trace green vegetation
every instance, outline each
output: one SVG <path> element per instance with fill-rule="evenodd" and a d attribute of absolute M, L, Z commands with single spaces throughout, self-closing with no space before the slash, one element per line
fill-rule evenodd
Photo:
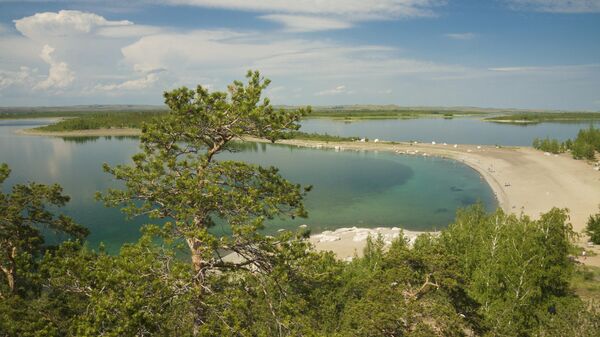
<path fill-rule="evenodd" d="M 264 236 L 259 230 L 267 218 L 305 215 L 302 198 L 307 190 L 282 178 L 275 169 L 215 159 L 239 135 L 252 135 L 274 140 L 298 129 L 297 123 L 304 111 L 276 111 L 260 95 L 269 82 L 251 71 L 246 85 L 236 80 L 227 93 L 182 88 L 164 94 L 171 111 L 160 119 L 145 125 L 141 136 L 142 152 L 133 157 L 133 164 L 104 168 L 122 182 L 123 190 L 111 190 L 98 196 L 110 206 L 122 206 L 128 215 L 148 214 L 167 223 L 144 226 L 139 242 L 124 245 L 119 254 L 113 255 L 81 245 L 86 232 L 64 216 L 55 216 L 46 210 L 45 204 L 61 206 L 68 201 L 58 186 L 16 185 L 10 195 L 0 194 L 0 243 L 10 251 L 10 258 L 0 255 L 2 270 L 10 268 L 19 272 L 0 274 L 0 336 L 409 336 L 596 336 L 600 328 L 600 315 L 593 303 L 585 302 L 575 294 L 572 282 L 584 287 L 590 276 L 584 273 L 580 282 L 571 259 L 573 233 L 566 210 L 554 208 L 535 221 L 525 216 L 507 215 L 501 209 L 488 215 L 481 204 L 458 212 L 455 222 L 438 236 L 423 234 L 411 244 L 401 236 L 386 247 L 382 237 L 369 238 L 363 255 L 348 262 L 337 260 L 332 253 L 314 251 L 306 239 L 306 230 L 280 232 L 275 236 Z M 41 244 L 40 224 L 72 235 L 75 239 L 50 248 Z M 207 229 L 216 225 L 231 228 L 231 236 L 214 236 Z M 0 184 L 8 177 L 9 169 L 4 164 L 0 170 Z"/>
<path fill-rule="evenodd" d="M 485 121 L 511 123 L 531 123 L 529 124 L 545 122 L 566 122 L 589 121 L 600 120 L 600 112 L 525 112 L 513 114 L 485 118 Z"/>
<path fill-rule="evenodd" d="M 600 213 L 598 213 L 594 215 L 590 215 L 589 219 L 588 220 L 586 228 L 586 232 L 589 236 L 590 237 L 590 241 L 594 243 L 595 244 L 600 244 Z"/>
<path fill-rule="evenodd" d="M 13 186 L 10 194 L 4 194 L 0 188 L 0 270 L 2 274 L 0 278 L 6 281 L 7 290 L 0 288 L 0 299 L 19 290 L 22 285 L 19 279 L 27 277 L 21 272 L 28 273 L 19 268 L 23 265 L 28 265 L 33 263 L 36 257 L 41 253 L 44 242 L 41 229 L 48 229 L 69 235 L 75 238 L 83 238 L 88 234 L 88 230 L 76 224 L 67 216 L 54 216 L 49 207 L 60 207 L 69 201 L 69 197 L 62 195 L 62 188 L 56 184 L 51 186 L 34 183 L 25 185 L 21 184 Z M 0 187 L 10 175 L 10 168 L 5 164 L 0 164 Z"/>
<path fill-rule="evenodd" d="M 291 131 L 284 135 L 282 139 L 298 139 L 318 141 L 330 142 L 342 142 L 355 141 L 359 139 L 359 137 L 347 137 L 331 135 L 327 134 L 309 133 L 298 131 Z"/>
<path fill-rule="evenodd" d="M 166 114 L 162 112 L 108 112 L 106 113 L 93 113 L 81 117 L 65 119 L 57 123 L 37 128 L 36 129 L 41 131 L 56 132 L 84 130 L 89 130 L 111 128 L 136 128 L 141 129 L 144 123 L 156 118 L 160 118 Z"/>
<path fill-rule="evenodd" d="M 202 329 L 210 315 L 205 298 L 214 290 L 206 281 L 210 274 L 226 270 L 233 271 L 246 269 L 250 261 L 256 264 L 269 262 L 273 248 L 282 243 L 257 234 L 267 218 L 306 216 L 302 201 L 304 190 L 284 179 L 275 167 L 266 168 L 241 162 L 215 160 L 215 156 L 227 149 L 231 141 L 246 136 L 265 138 L 273 142 L 288 132 L 298 130 L 300 118 L 309 111 L 274 110 L 268 99 L 261 100 L 261 94 L 271 81 L 261 78 L 259 72 L 247 72 L 247 86 L 238 80 L 228 87 L 228 92 L 209 92 L 200 85 L 194 91 L 184 87 L 165 94 L 165 101 L 171 110 L 168 114 L 143 126 L 141 140 L 142 152 L 133 157 L 134 165 L 104 166 L 105 171 L 124 182 L 125 190 L 110 190 L 99 197 L 109 206 L 125 205 L 124 211 L 131 216 L 149 214 L 152 218 L 168 220 L 163 236 L 169 240 L 181 240 L 187 244 L 194 273 L 190 287 L 194 293 L 192 318 L 195 332 Z M 232 233 L 230 237 L 218 237 L 207 230 L 217 224 L 229 227 Z M 221 251 L 233 251 L 246 261 L 225 263 L 220 256 Z"/>
<path fill-rule="evenodd" d="M 31 114 L 29 118 L 38 117 L 70 117 L 54 124 L 37 128 L 35 130 L 51 132 L 60 132 L 86 130 L 117 128 L 137 128 L 141 129 L 144 122 L 149 122 L 154 118 L 164 116 L 166 113 L 162 111 L 110 111 L 106 112 L 88 112 L 84 113 L 78 112 L 61 114 L 60 112 L 42 113 Z M 376 119 L 438 117 L 452 118 L 455 113 L 435 111 L 401 110 L 317 110 L 311 112 L 310 117 L 322 117 L 339 119 Z M 317 140 L 342 141 L 351 140 L 352 137 L 339 137 L 327 135 L 311 134 L 297 131 L 290 135 L 294 138 Z"/>
<path fill-rule="evenodd" d="M 572 283 L 573 288 L 578 296 L 579 296 L 585 301 L 594 301 L 591 303 L 599 303 L 600 299 L 600 267 L 596 267 L 581 265 L 576 266 L 575 272 L 573 276 Z"/>
<path fill-rule="evenodd" d="M 140 105 L 91 105 L 89 106 L 76 106 L 54 107 L 0 107 L 0 119 L 18 119 L 41 118 L 55 118 L 59 117 L 68 118 L 83 117 L 96 114 L 113 114 L 133 112 L 142 113 L 148 112 L 151 113 L 167 112 L 166 107 L 162 106 Z"/>
<path fill-rule="evenodd" d="M 401 237 L 385 248 L 382 238 L 370 238 L 362 258 L 347 262 L 337 261 L 331 253 L 314 252 L 296 233 L 281 233 L 267 244 L 254 246 L 254 253 L 265 257 L 258 260 L 250 258 L 243 260 L 247 268 L 227 268 L 203 274 L 202 321 L 198 322 L 198 291 L 193 284 L 198 274 L 181 253 L 182 245 L 171 239 L 173 227 L 146 226 L 138 243 L 124 245 L 119 254 L 110 256 L 102 251 L 93 251 L 77 242 L 67 241 L 56 249 L 46 249 L 43 258 L 28 259 L 19 253 L 16 260 L 21 274 L 13 293 L 6 291 L 6 279 L 0 279 L 0 289 L 4 290 L 0 308 L 0 336 L 219 336 L 228 335 L 251 336 L 388 336 L 392 335 L 423 336 L 502 336 L 552 335 L 559 336 L 594 336 L 600 327 L 600 315 L 593 303 L 585 300 L 598 297 L 598 272 L 594 269 L 576 269 L 569 258 L 571 231 L 565 210 L 554 209 L 537 220 L 502 213 L 486 214 L 481 205 L 458 212 L 456 222 L 438 236 L 422 235 L 411 245 Z M 256 233 L 253 240 L 268 240 Z"/>
<path fill-rule="evenodd" d="M 557 154 L 562 153 L 566 151 L 566 147 L 564 143 L 560 143 L 559 141 L 555 139 L 551 139 L 547 138 L 543 139 L 535 138 L 533 142 L 533 147 L 542 151 L 549 152 L 555 154 Z"/>
<path fill-rule="evenodd" d="M 574 159 L 581 159 L 594 160 L 596 152 L 600 151 L 600 129 L 596 129 L 592 124 L 588 129 L 584 129 L 580 130 L 575 140 L 568 140 L 562 143 L 555 139 L 540 139 L 536 138 L 533 142 L 533 147 L 540 150 L 557 154 L 570 151 Z"/>

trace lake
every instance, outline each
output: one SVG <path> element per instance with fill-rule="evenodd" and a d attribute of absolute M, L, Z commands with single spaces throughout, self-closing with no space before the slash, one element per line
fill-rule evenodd
<path fill-rule="evenodd" d="M 247 143 L 239 148 L 240 152 L 222 154 L 219 158 L 241 160 L 252 163 L 277 166 L 285 177 L 300 184 L 314 185 L 305 202 L 309 215 L 308 219 L 287 220 L 275 219 L 268 224 L 266 232 L 271 233 L 281 228 L 295 228 L 301 224 L 308 224 L 315 233 L 327 229 L 356 226 L 366 227 L 397 226 L 412 230 L 431 230 L 444 228 L 453 220 L 456 209 L 480 201 L 490 210 L 496 207 L 496 201 L 490 188 L 476 171 L 458 162 L 439 158 L 405 156 L 388 153 L 321 150 L 269 144 Z M 94 199 L 95 192 L 118 186 L 112 177 L 102 172 L 101 165 L 106 162 L 112 165 L 130 162 L 130 157 L 138 151 L 138 139 L 110 137 L 64 139 L 60 138 L 16 135 L 15 130 L 44 124 L 44 121 L 5 121 L 0 121 L 0 162 L 7 162 L 13 171 L 4 188 L 18 182 L 35 181 L 43 183 L 59 183 L 73 199 L 63 211 L 91 230 L 89 241 L 92 247 L 103 241 L 108 250 L 114 252 L 122 243 L 134 241 L 139 237 L 139 226 L 149 219 L 126 220 L 120 210 L 106 208 Z"/>
<path fill-rule="evenodd" d="M 303 120 L 301 131 L 315 133 L 352 137 L 356 137 L 394 141 L 442 142 L 462 144 L 472 144 L 518 146 L 531 146 L 534 138 L 555 138 L 561 141 L 571 138 L 575 138 L 580 129 L 589 127 L 591 122 L 522 124 L 518 125 L 513 124 L 486 122 L 477 117 L 445 119 L 441 118 L 428 119 L 358 120 L 350 122 L 342 120 L 323 119 L 319 118 Z M 593 122 L 598 127 L 598 121 Z"/>

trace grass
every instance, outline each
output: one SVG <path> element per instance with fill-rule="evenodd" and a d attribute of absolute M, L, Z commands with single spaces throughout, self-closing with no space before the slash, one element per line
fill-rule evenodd
<path fill-rule="evenodd" d="M 572 279 L 572 286 L 578 296 L 588 300 L 593 300 L 597 303 L 600 303 L 600 267 L 597 267 L 580 265 L 575 268 L 576 269 Z"/>

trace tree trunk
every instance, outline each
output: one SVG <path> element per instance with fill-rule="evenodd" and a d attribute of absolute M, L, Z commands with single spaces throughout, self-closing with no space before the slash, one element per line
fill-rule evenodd
<path fill-rule="evenodd" d="M 202 243 L 200 240 L 193 238 L 187 238 L 186 241 L 190 250 L 193 269 L 195 273 L 193 281 L 196 293 L 194 312 L 194 320 L 193 335 L 198 337 L 200 328 L 204 324 L 205 316 L 205 307 L 203 302 L 203 298 L 205 293 L 204 282 L 205 273 L 204 266 L 204 260 L 202 254 Z"/>
<path fill-rule="evenodd" d="M 16 271 L 15 264 L 16 253 L 17 253 L 16 247 L 12 247 L 8 246 L 7 249 L 7 257 L 9 264 L 8 266 L 0 266 L 0 268 L 6 276 L 7 282 L 11 293 L 13 293 L 15 289 L 15 275 Z"/>

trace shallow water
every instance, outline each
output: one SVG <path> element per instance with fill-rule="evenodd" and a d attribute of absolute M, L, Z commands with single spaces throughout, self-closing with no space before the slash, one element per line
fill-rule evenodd
<path fill-rule="evenodd" d="M 497 206 L 492 191 L 476 171 L 458 162 L 439 158 L 403 156 L 389 153 L 320 150 L 278 145 L 249 143 L 241 147 L 239 152 L 222 154 L 220 158 L 241 160 L 256 164 L 277 166 L 287 179 L 305 185 L 314 185 L 306 200 L 309 218 L 292 221 L 277 219 L 268 224 L 266 231 L 273 232 L 280 228 L 295 227 L 300 224 L 308 224 L 315 233 L 327 229 L 356 226 L 366 227 L 397 226 L 412 230 L 429 230 L 443 228 L 453 220 L 456 209 L 481 201 L 490 209 Z M 94 199 L 94 192 L 117 186 L 110 176 L 102 172 L 101 166 L 104 161 L 112 165 L 129 162 L 132 154 L 138 152 L 138 139 L 110 137 L 69 139 L 20 135 L 13 134 L 15 130 L 42 123 L 38 121 L 0 121 L 0 162 L 7 162 L 14 171 L 5 187 L 14 183 L 34 180 L 43 183 L 60 183 L 72 200 L 65 209 L 66 213 L 92 230 L 89 240 L 92 247 L 103 241 L 110 251 L 115 251 L 122 243 L 134 241 L 139 235 L 139 226 L 149 219 L 126 220 L 119 210 L 106 208 Z"/>

